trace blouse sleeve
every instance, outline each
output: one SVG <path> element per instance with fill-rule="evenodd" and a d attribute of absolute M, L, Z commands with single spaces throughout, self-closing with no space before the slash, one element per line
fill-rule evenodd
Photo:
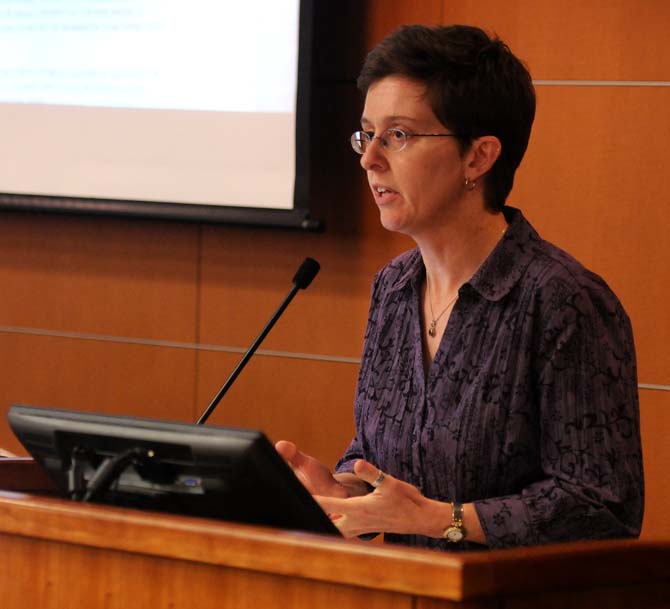
<path fill-rule="evenodd" d="M 594 289 L 569 290 L 559 285 L 543 305 L 545 313 L 538 319 L 535 364 L 531 372 L 539 415 L 541 464 L 544 478 L 526 487 L 518 494 L 476 501 L 475 505 L 490 548 L 496 548 L 583 539 L 639 536 L 644 506 L 644 486 L 639 421 L 636 365 L 632 331 L 629 319 L 618 301 L 605 285 Z"/>

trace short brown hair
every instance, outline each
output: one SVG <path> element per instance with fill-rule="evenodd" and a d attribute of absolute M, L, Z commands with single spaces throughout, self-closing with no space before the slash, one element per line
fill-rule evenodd
<path fill-rule="evenodd" d="M 484 135 L 493 135 L 499 139 L 502 146 L 500 156 L 485 178 L 484 196 L 487 207 L 495 212 L 501 210 L 513 185 L 514 175 L 526 151 L 535 114 L 535 93 L 530 74 L 524 65 L 498 37 L 491 37 L 480 28 L 460 25 L 430 27 L 419 25 L 407 25 L 401 27 L 382 41 L 367 57 L 357 82 L 359 89 L 365 94 L 372 84 L 388 76 L 400 75 L 425 83 L 433 112 L 445 127 L 458 134 L 462 152 L 467 150 L 473 140 Z"/>

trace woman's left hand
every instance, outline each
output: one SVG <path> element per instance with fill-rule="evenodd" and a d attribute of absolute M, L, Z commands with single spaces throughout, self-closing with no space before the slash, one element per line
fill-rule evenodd
<path fill-rule="evenodd" d="M 377 532 L 415 534 L 438 537 L 451 520 L 451 505 L 426 498 L 416 487 L 385 474 L 380 484 L 369 494 L 357 497 L 337 498 L 318 496 L 314 497 L 330 516 L 334 523 L 345 537 L 353 537 L 368 533 Z M 363 460 L 358 460 L 354 467 L 354 473 L 362 480 L 370 484 L 376 481 L 380 473 L 378 468 Z"/>

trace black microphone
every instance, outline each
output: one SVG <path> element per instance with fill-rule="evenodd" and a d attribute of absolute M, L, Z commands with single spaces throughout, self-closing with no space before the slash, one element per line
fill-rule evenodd
<path fill-rule="evenodd" d="M 199 418 L 196 424 L 204 424 L 254 353 L 299 290 L 307 288 L 318 273 L 320 269 L 319 263 L 315 260 L 311 258 L 306 258 L 300 266 L 294 276 L 293 281 L 294 286 L 254 342 L 249 348 L 243 357 L 209 405 Z"/>

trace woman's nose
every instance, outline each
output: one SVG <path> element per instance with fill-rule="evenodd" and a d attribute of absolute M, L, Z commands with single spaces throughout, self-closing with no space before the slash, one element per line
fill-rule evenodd
<path fill-rule="evenodd" d="M 382 167 L 387 163 L 386 154 L 380 138 L 374 137 L 367 145 L 364 152 L 361 156 L 360 163 L 363 169 L 367 171 L 371 169 Z"/>

